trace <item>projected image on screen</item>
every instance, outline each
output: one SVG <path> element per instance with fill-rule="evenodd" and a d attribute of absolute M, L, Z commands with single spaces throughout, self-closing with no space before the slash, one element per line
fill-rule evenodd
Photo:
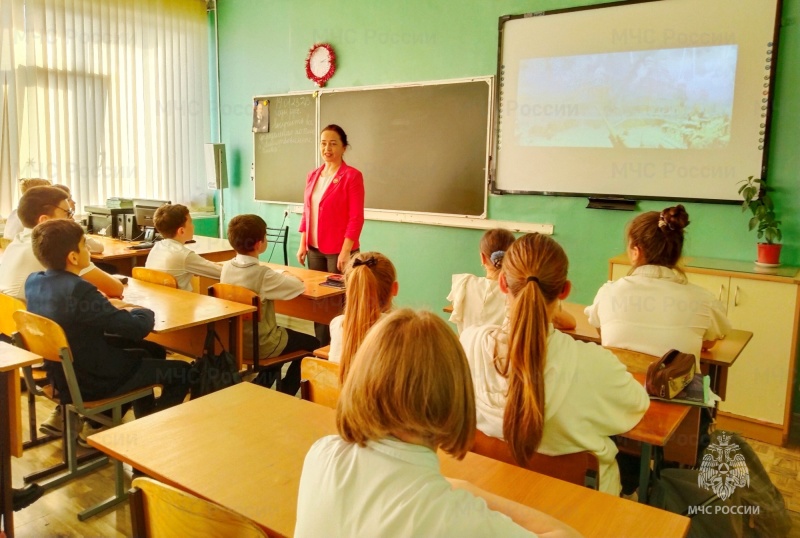
<path fill-rule="evenodd" d="M 737 45 L 635 51 L 521 60 L 516 103 L 505 103 L 509 107 L 515 107 L 516 125 L 515 132 L 518 144 L 528 147 L 706 149 L 726 147 L 730 141 L 737 54 Z"/>

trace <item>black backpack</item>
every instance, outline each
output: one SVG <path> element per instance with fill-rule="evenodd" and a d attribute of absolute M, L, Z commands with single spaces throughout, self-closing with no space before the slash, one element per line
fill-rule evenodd
<path fill-rule="evenodd" d="M 219 354 L 215 354 L 215 340 L 222 344 L 214 330 L 209 327 L 204 346 L 204 355 L 195 360 L 190 371 L 190 386 L 191 400 L 241 382 L 242 380 L 237 368 L 235 357 L 223 348 Z"/>

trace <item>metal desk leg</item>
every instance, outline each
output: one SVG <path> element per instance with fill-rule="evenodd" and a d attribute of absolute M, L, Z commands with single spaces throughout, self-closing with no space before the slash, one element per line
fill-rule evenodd
<path fill-rule="evenodd" d="M 652 445 L 648 443 L 641 443 L 641 451 L 640 472 L 638 494 L 638 499 L 640 503 L 647 504 L 648 496 L 648 490 L 650 478 L 650 465 L 652 454 Z"/>

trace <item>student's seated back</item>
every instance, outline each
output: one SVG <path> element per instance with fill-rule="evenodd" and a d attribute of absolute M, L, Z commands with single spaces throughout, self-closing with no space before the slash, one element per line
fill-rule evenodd
<path fill-rule="evenodd" d="M 554 329 L 552 323 L 559 301 L 568 297 L 571 286 L 567 278 L 568 261 L 562 248 L 547 235 L 529 234 L 517 240 L 506 253 L 498 285 L 512 297 L 508 322 L 502 326 L 492 325 L 467 327 L 460 337 L 468 358 L 475 390 L 478 428 L 486 434 L 507 441 L 516 461 L 525 466 L 535 452 L 553 456 L 588 450 L 597 455 L 600 465 L 600 490 L 615 495 L 621 490 L 619 471 L 615 459 L 617 448 L 609 436 L 628 431 L 637 424 L 649 406 L 648 394 L 612 353 L 595 344 L 576 341 L 572 337 Z"/>
<path fill-rule="evenodd" d="M 219 279 L 222 267 L 201 257 L 195 252 L 185 246 L 185 242 L 194 238 L 194 224 L 187 207 L 180 204 L 167 204 L 158 208 L 154 215 L 154 224 L 156 229 L 164 238 L 153 246 L 146 260 L 145 267 L 166 272 L 175 276 L 180 289 L 192 291 L 191 278 L 195 275 Z"/>
<path fill-rule="evenodd" d="M 434 314 L 403 309 L 387 315 L 372 328 L 353 359 L 350 373 L 343 386 L 336 412 L 338 435 L 323 437 L 313 445 L 306 456 L 299 486 L 295 537 L 342 536 L 531 536 L 531 532 L 546 533 L 551 536 L 575 536 L 575 530 L 535 510 L 490 494 L 464 481 L 448 481 L 439 470 L 437 448 L 459 459 L 464 457 L 474 437 L 475 421 L 474 399 L 468 366 L 455 334 Z"/>
<path fill-rule="evenodd" d="M 633 268 L 627 277 L 603 285 L 598 292 L 592 305 L 585 310 L 591 324 L 600 329 L 603 346 L 621 348 L 659 356 L 672 349 L 695 355 L 699 362 L 701 350 L 705 342 L 709 345 L 726 334 L 731 328 L 722 303 L 707 290 L 687 282 L 686 276 L 678 266 L 684 240 L 684 229 L 689 223 L 688 214 L 682 204 L 659 212 L 651 211 L 637 216 L 627 227 L 627 252 Z"/>
<path fill-rule="evenodd" d="M 44 266 L 37 259 L 33 252 L 31 240 L 32 230 L 37 224 L 53 219 L 71 219 L 73 214 L 68 202 L 68 195 L 63 191 L 53 187 L 38 186 L 29 189 L 20 200 L 18 214 L 24 228 L 4 251 L 0 272 L 0 292 L 20 299 L 25 300 L 25 282 L 29 274 L 44 270 Z M 102 292 L 110 297 L 121 297 L 124 289 L 120 282 L 96 267 L 91 263 L 81 271 L 80 276 L 93 284 Z"/>

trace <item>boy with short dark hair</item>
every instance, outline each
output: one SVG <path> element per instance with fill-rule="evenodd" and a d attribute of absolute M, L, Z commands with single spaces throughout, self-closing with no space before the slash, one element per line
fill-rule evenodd
<path fill-rule="evenodd" d="M 73 212 L 68 201 L 69 195 L 58 188 L 46 186 L 38 186 L 29 189 L 21 198 L 18 209 L 18 215 L 24 229 L 5 250 L 0 268 L 0 292 L 25 301 L 25 281 L 29 274 L 45 269 L 34 254 L 31 245 L 32 230 L 37 224 L 54 219 L 72 219 Z M 96 267 L 91 262 L 81 271 L 80 276 L 97 287 L 102 292 L 110 297 L 121 297 L 124 287 L 119 281 Z"/>
<path fill-rule="evenodd" d="M 228 229 L 228 240 L 238 255 L 223 265 L 220 279 L 222 283 L 242 286 L 260 295 L 262 306 L 262 316 L 258 326 L 259 338 L 259 358 L 269 358 L 294 351 L 305 350 L 311 352 L 321 346 L 315 337 L 276 325 L 274 300 L 290 300 L 303 293 L 305 286 L 299 278 L 283 272 L 279 272 L 260 264 L 258 257 L 267 249 L 266 223 L 260 216 L 249 214 L 236 216 L 230 221 Z M 300 361 L 292 361 L 286 376 L 279 384 L 279 391 L 294 395 L 300 387 Z M 243 345 L 245 354 L 252 354 L 252 326 L 248 322 L 244 327 Z M 268 379 L 265 384 L 271 384 Z"/>
<path fill-rule="evenodd" d="M 179 204 L 165 204 L 156 210 L 154 217 L 154 224 L 157 231 L 162 235 L 164 239 L 156 243 L 149 253 L 145 264 L 147 268 L 163 271 L 176 277 L 179 289 L 192 291 L 191 279 L 193 275 L 197 275 L 215 279 L 220 277 L 221 267 L 216 264 L 201 257 L 197 253 L 186 247 L 184 243 L 193 239 L 194 231 L 193 221 L 186 206 Z"/>
<path fill-rule="evenodd" d="M 110 345 L 106 338 L 107 333 L 139 342 L 148 335 L 154 325 L 154 313 L 150 310 L 138 307 L 117 308 L 90 283 L 77 276 L 90 263 L 82 228 L 74 221 L 63 219 L 51 219 L 36 226 L 32 233 L 32 248 L 35 256 L 47 270 L 30 274 L 25 285 L 28 311 L 53 320 L 63 328 L 72 352 L 75 373 L 84 399 L 88 401 L 108 398 L 153 384 L 162 384 L 161 398 L 147 397 L 133 403 L 135 414 L 139 417 L 182 402 L 188 390 L 190 365 L 182 361 L 149 358 L 143 349 L 122 349 Z M 63 402 L 71 401 L 61 364 L 45 360 L 45 368 Z"/>

